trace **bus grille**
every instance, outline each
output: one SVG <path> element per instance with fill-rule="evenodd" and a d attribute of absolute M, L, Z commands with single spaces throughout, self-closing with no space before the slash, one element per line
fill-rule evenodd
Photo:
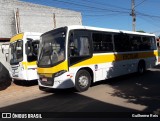
<path fill-rule="evenodd" d="M 54 82 L 54 78 L 47 78 L 47 81 L 42 81 L 42 78 L 40 78 L 40 83 L 45 86 L 53 86 Z"/>

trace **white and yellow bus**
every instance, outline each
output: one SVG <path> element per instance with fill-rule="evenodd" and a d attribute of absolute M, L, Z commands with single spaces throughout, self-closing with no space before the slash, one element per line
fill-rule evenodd
<path fill-rule="evenodd" d="M 83 26 L 78 26 L 69 26 L 56 29 L 45 33 L 41 36 L 39 48 L 38 61 L 38 67 L 37 69 L 39 77 L 39 88 L 45 91 L 45 88 L 66 88 L 75 87 L 79 91 L 85 91 L 89 88 L 91 84 L 98 81 L 107 79 L 131 73 L 138 72 L 142 74 L 145 70 L 154 66 L 158 63 L 158 54 L 156 42 L 154 34 L 142 33 L 136 32 L 115 30 L 109 29 L 99 28 Z"/>
<path fill-rule="evenodd" d="M 41 33 L 33 32 L 23 32 L 25 33 L 20 33 L 12 37 L 10 41 L 9 50 L 9 56 L 10 70 L 9 68 L 10 75 L 12 79 L 21 80 L 25 80 L 27 81 L 34 80 L 38 79 L 37 71 L 37 67 L 36 63 L 37 59 L 38 46 L 40 38 Z"/>

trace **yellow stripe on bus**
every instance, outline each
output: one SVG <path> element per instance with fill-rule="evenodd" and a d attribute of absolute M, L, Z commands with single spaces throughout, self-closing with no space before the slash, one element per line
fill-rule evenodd
<path fill-rule="evenodd" d="M 62 70 L 66 70 L 67 72 L 68 68 L 68 61 L 65 61 L 53 67 L 49 68 L 39 68 L 37 69 L 38 73 L 40 73 L 41 75 L 41 73 L 45 74 L 50 73 L 55 73 Z"/>
<path fill-rule="evenodd" d="M 24 33 L 20 33 L 16 35 L 11 38 L 10 42 L 13 42 L 18 40 L 22 40 L 23 38 Z"/>
<path fill-rule="evenodd" d="M 36 66 L 37 65 L 36 61 L 32 61 L 34 62 L 22 62 L 22 64 L 24 68 L 24 69 L 28 69 L 28 66 Z"/>
<path fill-rule="evenodd" d="M 97 55 L 93 55 L 93 57 L 91 58 L 78 63 L 70 67 L 77 67 L 90 65 L 94 64 L 98 64 L 102 63 L 111 62 L 117 61 L 128 60 L 133 59 L 146 58 L 158 56 L 158 51 L 155 51 L 151 52 L 142 52 L 136 53 L 120 54 L 113 54 Z M 39 68 L 39 66 L 37 70 L 39 74 L 49 74 L 53 73 L 52 74 L 62 70 L 68 70 L 68 62 L 66 61 L 63 62 L 53 67 L 47 68 Z"/>
<path fill-rule="evenodd" d="M 154 51 L 152 52 L 142 52 L 136 53 L 120 54 L 111 54 L 99 55 L 95 55 L 91 58 L 84 61 L 78 63 L 70 67 L 76 67 L 89 65 L 96 64 L 104 63 L 108 62 L 112 62 L 126 60 L 135 59 L 146 58 L 158 56 L 158 51 Z"/>

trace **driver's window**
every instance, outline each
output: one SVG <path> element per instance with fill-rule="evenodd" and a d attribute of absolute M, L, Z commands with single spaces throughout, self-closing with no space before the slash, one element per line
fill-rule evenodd
<path fill-rule="evenodd" d="M 75 55 L 75 51 L 74 53 L 75 49 L 74 51 L 75 46 L 74 42 L 73 33 L 70 34 L 69 43 L 69 50 L 70 56 L 74 56 Z"/>
<path fill-rule="evenodd" d="M 81 56 L 85 56 L 89 55 L 89 47 L 90 49 L 89 45 L 89 41 L 88 37 L 80 37 L 79 40 L 80 44 L 78 45 L 80 45 L 79 49 L 80 47 L 79 52 L 80 57 Z"/>
<path fill-rule="evenodd" d="M 39 42 L 38 44 L 36 43 L 34 44 L 33 45 L 33 53 L 36 57 L 38 53 Z"/>
<path fill-rule="evenodd" d="M 39 40 L 34 40 L 30 38 L 27 38 L 28 40 L 25 46 L 26 46 L 26 49 L 27 59 L 29 62 L 37 60 L 38 49 L 39 45 Z M 45 43 L 44 46 L 46 46 Z"/>
<path fill-rule="evenodd" d="M 23 58 L 23 41 L 19 40 L 18 42 L 17 40 L 16 52 L 17 54 L 17 58 L 18 60 L 22 60 Z"/>
<path fill-rule="evenodd" d="M 77 37 L 73 38 L 75 39 L 70 39 L 70 56 L 74 57 L 81 56 L 88 56 L 89 54 L 89 49 L 90 49 L 89 45 L 89 41 L 88 37 L 84 36 L 79 36 Z"/>

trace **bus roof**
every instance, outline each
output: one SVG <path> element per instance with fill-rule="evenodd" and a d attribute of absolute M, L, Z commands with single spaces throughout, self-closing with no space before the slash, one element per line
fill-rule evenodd
<path fill-rule="evenodd" d="M 67 26 L 69 30 L 76 29 L 84 29 L 88 30 L 101 31 L 108 32 L 121 33 L 131 34 L 140 35 L 151 36 L 155 36 L 155 34 L 146 33 L 138 32 L 129 31 L 123 30 L 114 29 L 104 28 L 94 27 L 88 26 L 74 25 L 70 25 L 72 26 Z"/>
<path fill-rule="evenodd" d="M 10 42 L 12 42 L 23 39 L 24 35 L 39 35 L 39 36 L 43 33 L 35 32 L 21 32 L 23 33 L 19 33 L 13 36 L 10 40 Z"/>

